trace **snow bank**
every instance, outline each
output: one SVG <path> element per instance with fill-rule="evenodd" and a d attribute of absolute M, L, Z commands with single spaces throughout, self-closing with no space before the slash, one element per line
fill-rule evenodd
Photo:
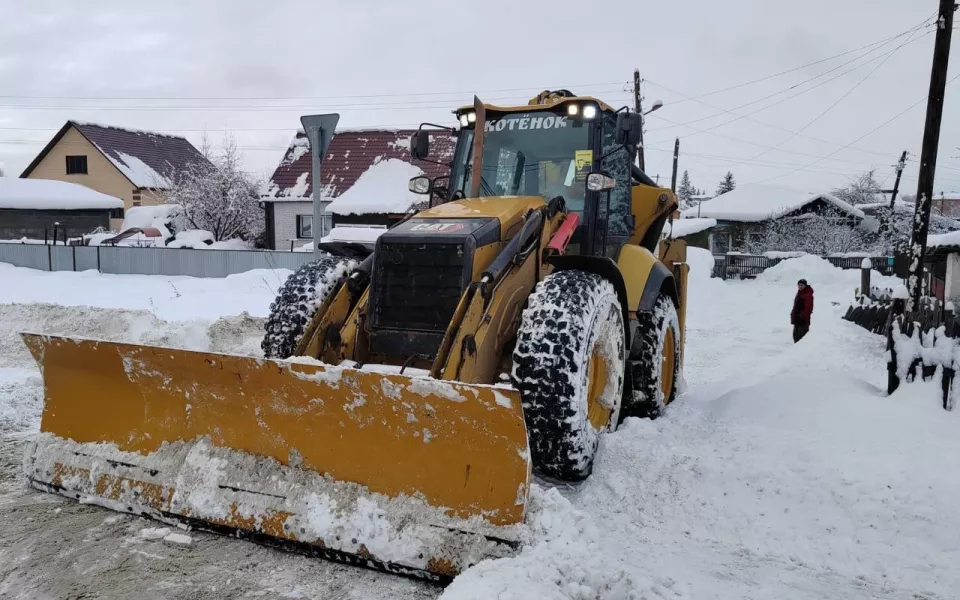
<path fill-rule="evenodd" d="M 381 228 L 371 227 L 342 227 L 335 227 L 325 236 L 321 239 L 321 243 L 336 242 L 374 243 L 387 229 L 385 227 Z M 312 251 L 312 244 L 307 243 L 303 248 L 307 251 Z"/>
<path fill-rule="evenodd" d="M 123 207 L 123 200 L 99 192 L 79 184 L 60 181 L 11 177 L 0 177 L 0 208 L 13 209 L 75 210 L 80 209 L 114 209 Z"/>
<path fill-rule="evenodd" d="M 88 306 L 108 308 L 148 309 L 160 318 L 169 320 L 214 319 L 222 315 L 247 313 L 257 316 L 267 316 L 278 289 L 292 272 L 285 269 L 270 270 L 258 269 L 221 278 L 198 278 L 181 276 L 127 275 L 102 274 L 95 271 L 74 272 L 70 271 L 46 272 L 0 263 L 0 304 L 43 302 L 68 306 Z"/>
<path fill-rule="evenodd" d="M 850 294 L 860 283 L 860 271 L 856 269 L 840 269 L 821 257 L 812 255 L 803 256 L 784 260 L 758 275 L 757 280 L 767 283 L 774 283 L 795 285 L 799 279 L 806 279 L 811 286 L 816 290 L 825 285 L 834 286 L 849 286 Z M 884 276 L 874 270 L 871 274 L 871 285 L 895 288 L 901 281 L 895 277 Z"/>
<path fill-rule="evenodd" d="M 408 191 L 408 183 L 411 178 L 424 174 L 419 167 L 398 159 L 388 159 L 373 165 L 363 173 L 351 187 L 332 201 L 326 208 L 329 213 L 342 215 L 384 213 L 394 214 L 408 212 L 413 205 L 424 198 Z"/>
<path fill-rule="evenodd" d="M 820 199 L 846 213 L 863 219 L 865 215 L 861 210 L 828 193 L 812 193 L 778 187 L 755 184 L 744 184 L 699 206 L 699 216 L 717 219 L 744 222 L 755 222 L 778 217 L 794 211 L 813 201 Z M 698 207 L 683 210 L 683 217 L 697 217 Z"/>
<path fill-rule="evenodd" d="M 796 251 L 767 251 L 762 253 L 762 256 L 772 259 L 782 259 L 797 258 L 803 256 L 807 254 L 806 252 Z"/>
<path fill-rule="evenodd" d="M 665 232 L 670 234 L 671 239 L 676 239 L 704 231 L 716 225 L 717 223 L 716 219 L 708 218 L 684 218 L 680 219 L 674 219 L 671 232 L 669 224 L 665 227 Z"/>
<path fill-rule="evenodd" d="M 165 245 L 169 248 L 193 248 L 195 249 L 206 248 L 215 241 L 214 235 L 210 232 L 205 230 L 188 230 L 177 233 L 172 241 Z"/>
<path fill-rule="evenodd" d="M 133 207 L 125 211 L 124 218 L 121 228 L 121 231 L 131 228 L 164 227 L 174 222 L 176 218 L 181 217 L 183 210 L 179 204 L 161 204 L 158 205 Z"/>

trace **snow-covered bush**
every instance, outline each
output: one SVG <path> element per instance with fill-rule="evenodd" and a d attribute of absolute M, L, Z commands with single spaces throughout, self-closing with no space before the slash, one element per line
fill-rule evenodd
<path fill-rule="evenodd" d="M 213 153 L 205 142 L 200 149 L 210 163 L 192 163 L 187 169 L 171 175 L 171 186 L 166 196 L 166 203 L 180 205 L 190 229 L 209 231 L 217 241 L 233 239 L 253 240 L 264 230 L 264 216 L 259 204 L 260 183 L 242 169 L 241 156 L 234 141 L 228 138 L 219 152 Z"/>

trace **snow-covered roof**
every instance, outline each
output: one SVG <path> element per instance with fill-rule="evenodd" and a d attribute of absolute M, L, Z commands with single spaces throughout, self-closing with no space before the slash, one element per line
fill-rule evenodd
<path fill-rule="evenodd" d="M 695 217 L 699 209 L 699 216 L 729 221 L 754 222 L 780 217 L 795 211 L 812 202 L 821 200 L 852 216 L 859 218 L 865 218 L 864 212 L 829 193 L 812 193 L 803 191 L 757 184 L 744 184 L 731 191 L 715 197 L 699 206 L 688 209 L 681 214 L 685 217 Z"/>
<path fill-rule="evenodd" d="M 40 209 L 69 210 L 92 209 L 111 209 L 123 207 L 123 201 L 79 184 L 54 180 L 17 178 L 13 177 L 0 177 L 0 208 L 13 209 Z"/>
<path fill-rule="evenodd" d="M 424 174 L 419 167 L 398 159 L 388 159 L 370 166 L 349 189 L 331 202 L 326 209 L 329 213 L 342 215 L 357 214 L 395 214 L 407 212 L 423 198 L 408 191 L 408 183 L 411 178 Z"/>
<path fill-rule="evenodd" d="M 670 230 L 670 226 L 666 224 L 664 233 L 670 233 L 671 239 L 676 239 L 701 232 L 717 225 L 717 220 L 712 218 L 682 218 L 680 219 L 675 219 L 672 224 L 672 233 Z"/>
<path fill-rule="evenodd" d="M 929 235 L 927 241 L 927 248 L 953 247 L 960 247 L 960 230 L 947 233 Z"/>
<path fill-rule="evenodd" d="M 137 188 L 170 188 L 169 176 L 185 170 L 193 163 L 209 162 L 189 141 L 179 136 L 79 121 L 68 121 L 23 172 L 22 177 L 28 176 L 47 154 L 72 126 L 92 144 Z"/>
<path fill-rule="evenodd" d="M 331 229 L 329 233 L 320 240 L 324 243 L 337 242 L 371 243 L 376 241 L 381 235 L 387 231 L 386 227 L 377 228 L 373 227 L 359 227 L 339 226 Z"/>
<path fill-rule="evenodd" d="M 323 162 L 321 174 L 323 180 L 320 195 L 321 199 L 333 199 L 346 192 L 370 166 L 389 159 L 397 159 L 419 166 L 423 172 L 432 177 L 448 174 L 449 168 L 444 165 L 416 160 L 410 155 L 409 138 L 416 130 L 382 128 L 368 129 L 346 128 L 337 130 L 331 142 Z M 313 200 L 312 161 L 309 140 L 300 129 L 273 174 L 261 191 L 261 201 L 273 202 Z M 448 131 L 431 131 L 431 159 L 440 162 L 451 160 L 456 141 Z"/>

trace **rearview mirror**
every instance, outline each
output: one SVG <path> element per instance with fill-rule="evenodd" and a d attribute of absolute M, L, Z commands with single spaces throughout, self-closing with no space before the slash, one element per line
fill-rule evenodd
<path fill-rule="evenodd" d="M 426 176 L 420 176 L 409 179 L 408 188 L 410 192 L 421 195 L 430 194 L 433 189 L 432 182 L 430 178 Z"/>
<path fill-rule="evenodd" d="M 429 155 L 429 133 L 421 130 L 414 133 L 410 139 L 410 147 L 412 156 L 417 159 L 426 159 Z"/>
<path fill-rule="evenodd" d="M 637 113 L 629 113 L 623 112 L 618 114 L 615 141 L 619 145 L 635 146 L 639 144 L 641 136 L 641 116 Z"/>

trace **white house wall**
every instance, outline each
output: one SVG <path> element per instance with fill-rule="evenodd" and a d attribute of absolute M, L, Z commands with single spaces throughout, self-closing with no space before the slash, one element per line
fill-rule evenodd
<path fill-rule="evenodd" d="M 289 201 L 272 203 L 274 212 L 274 248 L 278 250 L 290 250 L 292 246 L 301 246 L 314 240 L 297 237 L 297 215 L 313 216 L 313 205 L 311 201 Z M 329 213 L 324 215 L 328 221 L 326 231 L 330 230 Z M 325 206 L 330 202 L 324 202 Z"/>

